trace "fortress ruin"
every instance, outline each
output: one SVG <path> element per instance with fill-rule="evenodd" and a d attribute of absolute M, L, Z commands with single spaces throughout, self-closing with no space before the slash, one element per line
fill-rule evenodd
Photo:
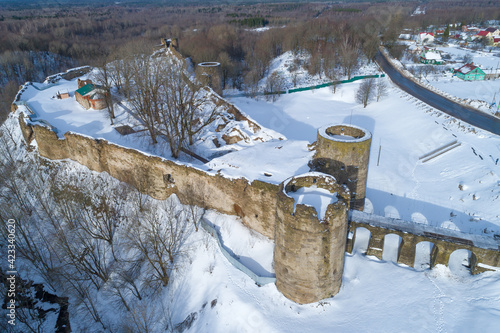
<path fill-rule="evenodd" d="M 277 288 L 288 298 L 299 303 L 309 303 L 333 296 L 340 290 L 346 250 L 352 252 L 359 228 L 365 228 L 372 233 L 367 253 L 380 257 L 385 234 L 395 233 L 401 237 L 398 260 L 405 264 L 412 265 L 412 252 L 418 242 L 427 241 L 435 244 L 430 260 L 431 266 L 438 264 L 448 264 L 447 260 L 452 252 L 458 249 L 469 249 L 473 254 L 470 264 L 472 273 L 484 271 L 489 266 L 500 267 L 500 252 L 493 242 L 484 242 L 428 232 L 415 231 L 411 226 L 380 223 L 376 225 L 359 217 L 364 206 L 371 139 L 371 132 L 357 126 L 342 124 L 329 125 L 319 129 L 310 173 L 294 176 L 279 185 L 257 180 L 252 181 L 242 178 L 228 178 L 215 171 L 204 170 L 148 154 L 103 140 L 68 132 L 60 139 L 52 128 L 31 120 L 22 112 L 19 117 L 19 124 L 28 147 L 35 139 L 39 155 L 52 160 L 71 159 L 97 172 L 106 172 L 115 178 L 133 186 L 140 192 L 162 200 L 175 193 L 182 203 L 216 210 L 220 213 L 239 216 L 246 226 L 275 241 L 274 261 Z M 311 188 L 332 200 L 324 205 L 324 215 L 305 201 L 297 202 L 295 197 L 299 192 L 304 198 L 312 195 Z M 233 105 L 216 95 L 217 103 L 226 104 L 229 109 L 235 109 Z M 169 42 L 166 49 L 175 51 L 174 56 L 182 58 Z M 17 110 L 18 104 L 12 104 L 13 111 Z"/>

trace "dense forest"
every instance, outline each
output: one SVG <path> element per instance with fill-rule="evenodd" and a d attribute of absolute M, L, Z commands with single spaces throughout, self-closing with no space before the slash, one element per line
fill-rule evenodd
<path fill-rule="evenodd" d="M 222 64 L 224 83 L 239 88 L 253 84 L 265 75 L 271 59 L 287 51 L 306 52 L 311 56 L 307 65 L 312 74 L 320 72 L 337 76 L 330 68 L 339 68 L 344 75 L 350 73 L 352 60 L 362 56 L 370 60 L 374 55 L 380 39 L 390 46 L 403 27 L 415 30 L 431 24 L 445 24 L 458 22 L 479 23 L 485 20 L 499 18 L 500 9 L 492 1 L 434 1 L 426 4 L 427 11 L 425 15 L 410 16 L 417 6 L 418 2 L 350 2 L 339 4 L 316 2 L 253 3 L 244 6 L 214 4 L 197 5 L 192 2 L 182 5 L 159 1 L 143 2 L 141 6 L 127 1 L 119 5 L 102 3 L 95 5 L 67 6 L 64 1 L 58 1 L 49 6 L 32 8 L 14 7 L 4 0 L 7 5 L 0 10 L 0 104 L 3 120 L 19 85 L 26 81 L 41 81 L 48 75 L 79 65 L 98 65 L 110 60 L 122 58 L 140 45 L 143 53 L 150 53 L 161 37 L 178 37 L 180 41 L 180 51 L 195 63 L 206 61 L 218 61 Z M 270 29 L 258 32 L 251 29 L 264 26 Z M 34 5 L 42 2 L 29 2 Z"/>

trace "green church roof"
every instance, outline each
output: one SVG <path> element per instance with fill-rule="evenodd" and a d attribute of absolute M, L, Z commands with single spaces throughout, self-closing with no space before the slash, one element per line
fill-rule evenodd
<path fill-rule="evenodd" d="M 81 94 L 79 95 L 83 96 L 87 94 L 97 88 L 96 87 L 94 84 L 87 84 L 75 91 L 75 93 Z"/>

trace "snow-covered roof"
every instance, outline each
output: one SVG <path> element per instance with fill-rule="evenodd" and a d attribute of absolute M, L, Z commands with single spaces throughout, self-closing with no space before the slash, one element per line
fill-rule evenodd
<path fill-rule="evenodd" d="M 432 42 L 434 39 L 434 35 L 433 33 L 423 32 L 419 34 L 418 37 L 421 42 L 427 41 Z"/>
<path fill-rule="evenodd" d="M 104 98 L 105 91 L 102 88 L 102 86 L 91 84 L 87 84 L 82 87 L 76 90 L 75 93 L 77 93 L 81 95 L 82 96 L 88 96 L 92 99 L 100 99 Z"/>
<path fill-rule="evenodd" d="M 427 51 L 423 53 L 423 57 L 428 60 L 436 60 L 441 61 L 442 59 L 442 58 L 439 52 L 435 51 Z"/>
<path fill-rule="evenodd" d="M 468 63 L 457 69 L 454 70 L 463 74 L 467 74 L 479 67 L 472 64 L 473 63 Z"/>

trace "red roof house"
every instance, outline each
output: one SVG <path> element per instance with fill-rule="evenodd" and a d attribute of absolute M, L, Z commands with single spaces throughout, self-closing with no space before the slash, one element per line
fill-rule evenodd
<path fill-rule="evenodd" d="M 477 66 L 476 66 L 472 63 L 468 63 L 464 65 L 457 69 L 452 69 L 452 71 L 457 77 L 467 81 L 482 80 L 486 79 L 485 78 L 485 72 Z"/>

